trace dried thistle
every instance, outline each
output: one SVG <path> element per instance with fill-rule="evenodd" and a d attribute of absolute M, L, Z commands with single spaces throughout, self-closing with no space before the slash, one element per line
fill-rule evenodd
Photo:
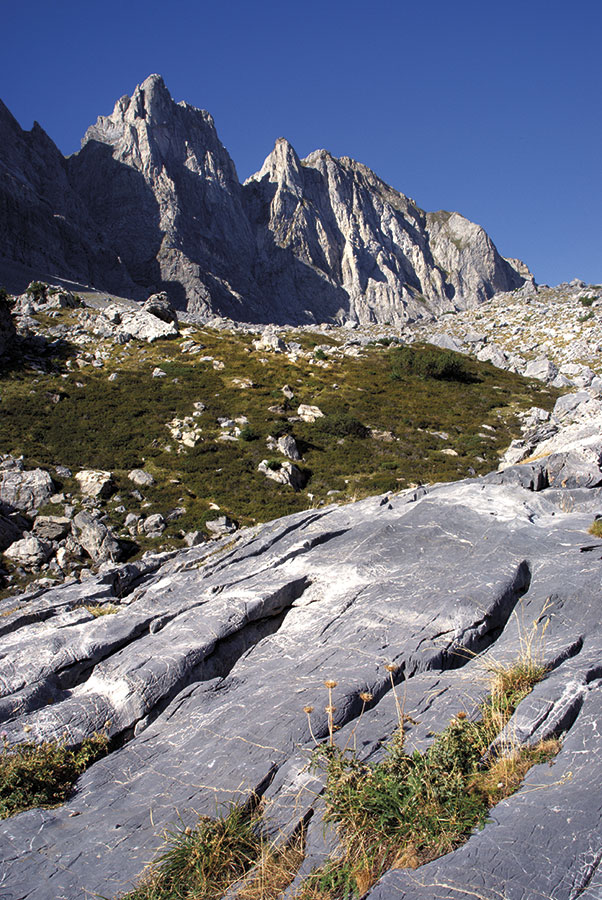
<path fill-rule="evenodd" d="M 331 679 L 324 681 L 324 686 L 330 690 L 331 690 L 337 686 L 337 682 L 334 680 Z"/>
<path fill-rule="evenodd" d="M 373 694 L 369 692 L 365 691 L 359 694 L 360 698 L 363 702 L 365 704 L 373 700 Z"/>

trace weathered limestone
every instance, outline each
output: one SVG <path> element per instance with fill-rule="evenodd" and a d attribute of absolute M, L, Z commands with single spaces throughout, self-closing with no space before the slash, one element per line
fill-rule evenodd
<path fill-rule="evenodd" d="M 51 810 L 32 810 L 0 823 L 3 893 L 18 900 L 80 900 L 83 892 L 111 897 L 127 890 L 162 843 L 165 827 L 194 825 L 198 813 L 215 814 L 217 804 L 246 798 L 253 789 L 266 795 L 265 817 L 274 834 L 287 833 L 304 818 L 309 824 L 305 871 L 324 860 L 319 778 L 306 771 L 313 742 L 302 707 L 313 705 L 312 728 L 319 741 L 329 735 L 323 681 L 333 677 L 337 741 L 355 740 L 361 756 L 371 759 L 396 726 L 397 718 L 386 665 L 393 661 L 405 698 L 407 747 L 423 748 L 459 708 L 470 712 L 486 691 L 485 659 L 512 660 L 520 650 L 525 624 L 545 615 L 546 635 L 542 650 L 550 674 L 519 707 L 514 722 L 518 741 L 561 734 L 564 743 L 553 767 L 534 768 L 521 790 L 491 811 L 488 823 L 461 848 L 417 871 L 390 871 L 372 893 L 373 898 L 403 897 L 407 900 L 502 895 L 529 900 L 538 892 L 560 900 L 595 897 L 602 816 L 600 708 L 600 543 L 586 532 L 602 505 L 602 489 L 530 488 L 526 465 L 523 487 L 514 470 L 495 474 L 497 481 L 477 479 L 300 513 L 213 543 L 105 570 L 103 574 L 28 598 L 0 601 L 3 653 L 0 663 L 0 726 L 10 741 L 64 736 L 75 742 L 99 729 L 127 737 L 126 744 L 84 773 L 67 805 Z M 82 602 L 117 604 L 117 614 L 95 618 L 82 607 Z M 361 690 L 369 690 L 376 698 L 359 720 Z"/>
<path fill-rule="evenodd" d="M 47 503 L 55 492 L 55 486 L 49 473 L 41 469 L 37 469 L 25 471 L 21 460 L 7 460 L 3 464 L 10 467 L 0 470 L 0 501 L 10 507 L 25 512 L 30 512 Z"/>

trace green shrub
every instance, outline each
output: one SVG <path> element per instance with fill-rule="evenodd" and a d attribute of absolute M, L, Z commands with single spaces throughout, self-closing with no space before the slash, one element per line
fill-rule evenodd
<path fill-rule="evenodd" d="M 260 436 L 258 432 L 249 425 L 245 425 L 241 430 L 239 435 L 240 439 L 246 442 L 251 442 L 257 440 Z"/>
<path fill-rule="evenodd" d="M 338 437 L 342 437 L 353 436 L 361 438 L 367 437 L 370 433 L 368 428 L 364 425 L 354 416 L 348 413 L 336 413 L 317 419 L 315 425 L 315 429 L 320 432 Z"/>
<path fill-rule="evenodd" d="M 47 285 L 38 281 L 32 281 L 29 285 L 26 292 L 29 295 L 37 302 L 45 300 L 47 295 Z"/>
<path fill-rule="evenodd" d="M 202 900 L 212 900 L 221 897 L 228 887 L 244 875 L 259 857 L 262 847 L 262 841 L 258 827 L 258 817 L 245 808 L 233 804 L 226 815 L 213 820 L 203 816 L 195 829 L 187 828 L 171 835 L 171 845 L 150 870 L 147 877 L 139 887 L 123 896 L 121 900 Z"/>
<path fill-rule="evenodd" d="M 314 354 L 314 358 L 320 360 L 326 360 L 327 356 L 325 352 L 320 348 L 319 348 L 315 350 Z"/>
<path fill-rule="evenodd" d="M 416 349 L 412 347 L 402 347 L 392 352 L 392 378 L 397 381 L 407 375 L 413 375 L 425 379 L 433 379 L 450 381 L 467 382 L 474 380 L 468 361 L 460 354 L 450 351 L 436 348 Z"/>
<path fill-rule="evenodd" d="M 330 742 L 315 750 L 314 765 L 326 773 L 324 820 L 336 825 L 342 848 L 341 855 L 310 875 L 301 889 L 300 900 L 339 900 L 362 895 L 391 867 L 414 868 L 454 849 L 466 840 L 472 831 L 484 823 L 492 806 L 515 791 L 532 765 L 551 759 L 561 747 L 557 740 L 548 741 L 535 748 L 514 747 L 497 754 L 487 751 L 522 699 L 545 674 L 545 668 L 537 666 L 528 651 L 516 664 L 506 668 L 495 666 L 492 670 L 491 694 L 480 707 L 480 718 L 472 720 L 463 712 L 458 713 L 425 752 L 406 753 L 404 747 L 406 717 L 398 706 L 400 724 L 383 760 L 375 764 L 364 763 L 352 752 L 341 750 L 333 744 L 333 729 L 330 725 Z M 360 695 L 366 704 L 372 695 Z M 329 687 L 329 707 L 333 701 Z"/>
<path fill-rule="evenodd" d="M 70 749 L 60 743 L 46 742 L 38 744 L 27 742 L 11 746 L 5 745 L 0 753 L 0 820 L 30 808 L 55 806 L 64 802 L 80 774 L 97 759 L 107 753 L 108 739 L 103 735 L 96 735 L 83 742 L 79 748 Z"/>
<path fill-rule="evenodd" d="M 580 302 L 583 306 L 587 307 L 591 307 L 594 302 L 598 299 L 596 296 L 590 296 L 581 297 Z"/>

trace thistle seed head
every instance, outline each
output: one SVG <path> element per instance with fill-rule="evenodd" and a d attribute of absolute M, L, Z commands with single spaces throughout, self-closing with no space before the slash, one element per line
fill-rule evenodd
<path fill-rule="evenodd" d="M 324 686 L 329 689 L 333 689 L 337 686 L 337 682 L 334 680 L 331 679 L 324 681 Z"/>
<path fill-rule="evenodd" d="M 397 671 L 399 667 L 399 666 L 393 663 L 392 663 L 385 665 L 385 670 L 391 673 L 393 673 Z"/>
<path fill-rule="evenodd" d="M 310 715 L 313 711 L 314 707 L 312 706 L 305 706 L 303 709 L 304 712 L 308 715 Z"/>
<path fill-rule="evenodd" d="M 373 698 L 373 694 L 369 692 L 365 691 L 359 694 L 360 700 L 361 698 L 364 703 L 366 703 L 370 702 Z"/>

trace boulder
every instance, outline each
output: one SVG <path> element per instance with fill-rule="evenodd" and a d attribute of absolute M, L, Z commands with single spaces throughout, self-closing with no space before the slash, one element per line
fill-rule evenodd
<path fill-rule="evenodd" d="M 277 443 L 276 441 L 278 451 L 288 458 L 294 460 L 300 460 L 301 456 L 295 440 L 292 435 L 286 434 L 278 438 Z"/>
<path fill-rule="evenodd" d="M 305 404 L 301 404 L 298 408 L 297 414 L 302 420 L 310 423 L 315 422 L 317 418 L 324 417 L 324 414 L 318 406 Z"/>
<path fill-rule="evenodd" d="M 237 529 L 237 525 L 229 517 L 224 515 L 212 520 L 209 520 L 204 523 L 206 527 L 214 537 L 218 537 L 235 532 Z"/>
<path fill-rule="evenodd" d="M 50 544 L 41 540 L 34 535 L 28 534 L 23 538 L 12 543 L 4 552 L 5 557 L 15 563 L 29 569 L 36 569 L 48 561 L 52 553 L 52 548 Z"/>
<path fill-rule="evenodd" d="M 160 537 L 165 529 L 166 525 L 164 518 L 161 514 L 157 513 L 149 516 L 138 523 L 137 527 L 138 533 L 142 533 L 151 538 Z"/>
<path fill-rule="evenodd" d="M 49 473 L 42 469 L 23 470 L 20 459 L 14 465 L 0 472 L 0 501 L 10 507 L 26 512 L 30 512 L 48 503 L 51 497 L 55 492 L 55 486 Z"/>
<path fill-rule="evenodd" d="M 141 469 L 134 469 L 128 473 L 128 479 L 138 486 L 143 487 L 154 485 L 155 480 L 151 473 Z"/>
<path fill-rule="evenodd" d="M 108 561 L 119 561 L 123 555 L 122 548 L 118 539 L 105 525 L 86 511 L 80 511 L 72 521 L 72 534 L 77 543 L 82 547 L 96 565 Z"/>
<path fill-rule="evenodd" d="M 175 325 L 177 330 L 178 324 L 178 319 L 176 311 L 171 304 L 166 292 L 162 292 L 151 295 L 143 305 L 143 311 L 151 314 L 165 323 Z"/>
<path fill-rule="evenodd" d="M 279 353 L 286 351 L 287 347 L 283 339 L 271 328 L 266 328 L 260 339 L 253 341 L 254 348 L 259 351 L 267 351 Z"/>
<path fill-rule="evenodd" d="M 524 376 L 550 383 L 558 376 L 558 370 L 555 364 L 546 357 L 540 357 L 540 358 L 529 361 L 525 367 Z"/>
<path fill-rule="evenodd" d="M 162 339 L 172 338 L 177 337 L 179 333 L 177 324 L 170 322 L 166 322 L 154 315 L 142 309 L 138 313 L 124 312 L 122 315 L 122 331 L 130 335 L 135 339 L 152 343 Z"/>
<path fill-rule="evenodd" d="M 281 484 L 290 486 L 296 491 L 300 490 L 305 484 L 306 479 L 304 475 L 298 467 L 287 461 L 279 462 L 275 463 L 264 459 L 258 466 L 258 471 L 262 472 L 267 477 Z"/>
<path fill-rule="evenodd" d="M 115 490 L 116 486 L 111 473 L 103 470 L 82 470 L 76 474 L 75 478 L 79 483 L 81 492 L 87 497 L 94 499 L 107 499 Z"/>
<path fill-rule="evenodd" d="M 50 515 L 48 516 L 37 516 L 34 522 L 33 531 L 36 536 L 41 539 L 49 542 L 60 540 L 69 533 L 71 526 L 71 519 L 64 516 L 56 516 Z"/>

